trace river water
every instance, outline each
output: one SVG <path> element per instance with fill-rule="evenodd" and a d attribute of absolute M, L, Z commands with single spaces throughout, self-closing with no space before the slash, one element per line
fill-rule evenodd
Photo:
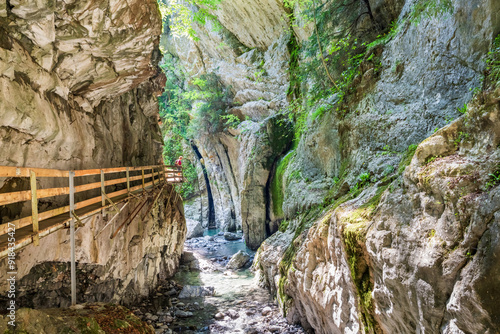
<path fill-rule="evenodd" d="M 186 241 L 183 262 L 179 271 L 173 279 L 183 286 L 189 285 L 205 287 L 209 290 L 213 289 L 215 293 L 209 296 L 182 299 L 172 298 L 172 313 L 180 315 L 169 325 L 169 329 L 176 333 L 244 333 L 248 334 L 267 333 L 305 333 L 300 327 L 287 324 L 286 320 L 280 315 L 278 308 L 267 290 L 260 287 L 253 272 L 249 269 L 250 261 L 246 269 L 234 270 L 226 270 L 225 266 L 232 255 L 241 250 L 251 255 L 251 262 L 255 253 L 246 247 L 242 239 L 231 241 L 226 240 L 223 235 L 216 230 L 206 231 L 204 237 L 191 239 Z M 188 310 L 193 315 L 179 313 L 176 309 Z"/>

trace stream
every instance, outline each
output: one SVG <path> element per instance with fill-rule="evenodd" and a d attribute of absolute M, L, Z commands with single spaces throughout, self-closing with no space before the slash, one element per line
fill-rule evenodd
<path fill-rule="evenodd" d="M 275 302 L 266 289 L 259 287 L 257 280 L 253 272 L 249 269 L 255 253 L 247 248 L 241 237 L 236 240 L 228 240 L 217 230 L 206 230 L 203 237 L 187 240 L 185 244 L 185 251 L 182 257 L 180 269 L 173 279 L 158 288 L 147 301 L 134 309 L 135 313 L 149 323 L 154 326 L 157 334 L 186 333 L 243 333 L 247 334 L 288 333 L 306 333 L 300 326 L 288 324 L 281 314 Z M 227 270 L 226 266 L 232 256 L 240 250 L 250 255 L 250 259 L 244 268 L 236 270 Z"/>

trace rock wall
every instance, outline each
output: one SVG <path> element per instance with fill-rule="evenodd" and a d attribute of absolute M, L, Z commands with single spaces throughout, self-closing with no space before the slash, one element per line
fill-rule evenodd
<path fill-rule="evenodd" d="M 289 39 L 288 18 L 281 2 L 275 1 L 233 1 L 222 3 L 215 14 L 223 25 L 222 32 L 214 32 L 210 22 L 206 26 L 194 25 L 199 41 L 168 34 L 163 37 L 162 46 L 178 59 L 191 79 L 205 73 L 216 73 L 226 87 L 230 87 L 234 96 L 230 112 L 244 121 L 237 128 L 214 134 L 202 134 L 195 143 L 202 155 L 211 181 L 218 228 L 225 230 L 243 229 L 247 244 L 254 249 L 270 234 L 265 230 L 269 222 L 267 211 L 267 183 L 274 163 L 287 147 L 290 140 L 289 128 L 276 129 L 276 114 L 287 105 L 288 73 L 289 55 L 287 45 Z"/>
<path fill-rule="evenodd" d="M 336 99 L 320 102 L 311 108 L 302 137 L 291 151 L 283 176 L 284 190 L 283 217 L 270 215 L 269 184 L 272 180 L 278 160 L 290 147 L 286 146 L 267 154 L 277 141 L 262 138 L 261 129 L 288 105 L 289 69 L 289 25 L 283 7 L 270 0 L 255 8 L 242 0 L 221 5 L 215 14 L 224 26 L 222 33 L 210 32 L 210 26 L 196 27 L 200 39 L 195 43 L 169 36 L 169 51 L 179 59 L 191 78 L 206 72 L 216 72 L 227 87 L 232 87 L 236 104 L 230 111 L 244 120 L 237 128 L 214 134 L 204 134 L 197 142 L 215 188 L 217 218 L 222 229 L 230 227 L 233 211 L 238 226 L 242 226 L 247 241 L 253 248 L 274 231 L 270 227 L 280 218 L 286 218 L 280 230 L 261 245 L 255 266 L 262 272 L 261 279 L 276 295 L 289 320 L 299 322 L 319 333 L 447 333 L 494 332 L 500 325 L 497 311 L 491 307 L 492 298 L 498 298 L 496 278 L 488 278 L 500 268 L 494 256 L 498 237 L 498 184 L 494 179 L 498 164 L 497 120 L 499 92 L 483 85 L 484 59 L 500 29 L 500 2 L 491 0 L 413 1 L 369 1 L 376 20 L 386 23 L 396 20 L 395 28 L 385 41 L 369 51 L 361 65 L 348 100 L 350 113 L 337 113 L 328 106 Z M 297 42 L 305 42 L 314 30 L 298 21 L 300 28 L 293 28 Z M 415 20 L 419 6 L 446 5 L 451 5 L 437 15 L 426 10 Z M 458 111 L 474 97 L 465 116 Z M 303 88 L 312 85 L 307 79 L 301 83 Z M 330 111 L 318 113 L 319 108 L 325 108 Z M 272 18 L 281 17 L 279 23 Z"/>
<path fill-rule="evenodd" d="M 161 156 L 161 139 L 157 122 L 158 108 L 156 97 L 163 90 L 164 77 L 156 66 L 160 56 L 158 47 L 161 30 L 161 18 L 155 1 L 135 2 L 90 1 L 48 1 L 36 2 L 0 1 L 0 114 L 1 151 L 0 165 L 7 165 L 74 169 L 158 163 Z"/>
<path fill-rule="evenodd" d="M 410 165 L 401 178 L 385 185 L 381 182 L 365 190 L 357 197 L 336 208 L 323 211 L 318 220 L 313 220 L 311 228 L 294 241 L 296 249 L 291 268 L 287 273 L 280 299 L 289 319 L 311 327 L 318 333 L 351 333 L 366 332 L 389 333 L 414 333 L 418 332 L 447 333 L 494 332 L 500 323 L 500 317 L 494 305 L 500 281 L 496 274 L 500 267 L 496 255 L 499 237 L 500 187 L 491 175 L 499 170 L 500 89 L 485 95 L 483 102 L 476 100 L 469 108 L 468 114 L 440 130 L 420 144 Z M 289 234 L 278 232 L 261 246 L 259 265 L 265 281 L 277 291 L 282 277 L 278 268 L 283 265 L 283 241 L 290 240 Z M 468 133 L 467 139 L 456 140 L 464 133 Z M 378 197 L 379 203 L 373 204 L 373 199 Z"/>
<path fill-rule="evenodd" d="M 119 204 L 120 214 L 110 223 L 115 214 L 113 210 L 81 220 L 85 225 L 76 230 L 77 294 L 77 302 L 110 302 L 130 305 L 147 296 L 161 282 L 173 276 L 178 266 L 186 235 L 186 228 L 182 200 L 172 186 L 168 186 L 154 203 L 154 196 L 130 200 L 127 204 Z M 62 229 L 41 239 L 40 246 L 29 245 L 16 253 L 17 275 L 17 303 L 23 307 L 45 308 L 52 307 L 66 307 L 70 305 L 70 253 L 69 230 Z M 133 211 L 147 199 L 147 202 L 132 222 L 124 226 L 113 239 L 111 237 Z M 6 270 L 1 276 L 0 290 L 5 299 L 7 289 Z M 0 268 L 7 268 L 7 259 L 1 259 Z"/>
<path fill-rule="evenodd" d="M 1 1 L 0 5 L 0 153 L 0 165 L 68 169 L 80 169 L 159 164 L 162 160 L 162 138 L 160 134 L 157 96 L 161 94 L 166 79 L 157 65 L 161 57 L 158 46 L 163 22 L 155 0 L 139 1 L 88 0 L 82 1 Z M 174 205 L 163 193 L 149 213 L 144 211 L 112 240 L 110 236 L 139 203 L 133 198 L 111 225 L 106 226 L 113 214 L 108 212 L 84 220 L 85 225 L 77 230 L 78 301 L 106 301 L 130 303 L 146 295 L 160 281 L 172 275 L 177 267 L 186 232 L 183 209 L 176 193 Z M 61 230 L 42 239 L 39 247 L 30 245 L 17 253 L 19 305 L 37 307 L 66 306 L 69 302 L 69 232 Z M 17 179 L 1 179 L 2 192 L 25 186 Z M 0 268 L 6 268 L 6 261 L 1 260 Z M 43 188 L 48 181 L 38 180 Z M 5 292 L 6 286 L 2 282 L 0 289 Z"/>

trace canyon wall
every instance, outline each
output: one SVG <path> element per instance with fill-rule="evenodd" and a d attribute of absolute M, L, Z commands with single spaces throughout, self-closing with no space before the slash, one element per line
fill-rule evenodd
<path fill-rule="evenodd" d="M 254 265 L 261 273 L 261 280 L 276 296 L 287 318 L 319 333 L 494 333 L 500 325 L 500 318 L 492 303 L 498 296 L 498 272 L 500 265 L 494 255 L 498 246 L 498 185 L 499 161 L 498 134 L 499 90 L 485 79 L 486 57 L 500 31 L 500 3 L 492 0 L 412 1 L 369 1 L 375 21 L 388 27 L 374 46 L 368 48 L 350 87 L 344 105 L 347 111 L 335 110 L 336 95 L 318 101 L 309 108 L 299 140 L 292 143 L 294 130 L 281 125 L 276 132 L 271 123 L 289 115 L 293 99 L 290 86 L 294 63 L 293 38 L 299 45 L 316 36 L 310 22 L 290 21 L 290 12 L 279 2 L 271 0 L 257 3 L 241 0 L 221 3 L 215 14 L 224 28 L 215 32 L 209 23 L 195 26 L 198 41 L 170 35 L 165 37 L 165 46 L 187 71 L 189 80 L 212 71 L 234 93 L 230 112 L 242 121 L 238 126 L 214 133 L 203 133 L 195 142 L 204 159 L 213 191 L 219 228 L 228 229 L 235 224 L 244 230 L 246 243 L 254 249 L 262 243 Z M 281 210 L 276 210 L 272 186 L 277 177 L 282 191 Z M 313 78 L 303 77 L 299 88 L 307 94 Z M 298 63 L 306 62 L 310 56 L 300 53 Z M 302 9 L 296 6 L 294 16 L 299 19 Z"/>
<path fill-rule="evenodd" d="M 162 21 L 158 6 L 155 0 L 138 1 L 89 0 L 85 1 L 33 1 L 1 0 L 0 6 L 0 165 L 64 169 L 81 169 L 155 165 L 162 162 L 162 138 L 159 125 L 159 110 L 157 98 L 164 89 L 165 77 L 158 65 L 161 55 L 159 49 Z M 179 195 L 169 186 L 154 203 L 151 195 L 129 200 L 119 215 L 108 225 L 115 212 L 105 212 L 83 220 L 84 224 L 76 230 L 77 250 L 78 302 L 97 301 L 131 303 L 145 296 L 161 281 L 173 275 L 178 265 L 186 232 L 183 208 Z M 43 238 L 38 247 L 31 245 L 17 252 L 19 305 L 36 307 L 67 306 L 69 302 L 69 231 L 64 229 Z M 28 185 L 17 178 L 1 178 L 0 192 L 16 191 Z M 123 228 L 114 239 L 109 238 L 142 201 L 147 199 L 147 203 L 136 219 Z M 37 181 L 40 187 L 67 186 L 67 180 L 58 185 L 44 178 Z M 40 211 L 47 209 L 47 201 L 40 203 Z M 0 268 L 6 268 L 7 264 L 4 258 L 0 263 Z M 30 212 L 28 202 L 22 212 Z M 7 287 L 3 282 L 0 287 L 3 292 Z M 2 220 L 8 216 L 2 209 Z"/>
<path fill-rule="evenodd" d="M 168 185 L 157 197 L 158 192 L 119 204 L 120 213 L 115 217 L 116 213 L 110 209 L 82 220 L 83 226 L 78 227 L 75 234 L 77 272 L 77 303 L 92 302 L 110 302 L 131 305 L 148 296 L 158 284 L 173 276 L 177 270 L 185 241 L 186 229 L 182 200 L 172 185 Z M 58 307 L 67 307 L 71 304 L 70 291 L 70 238 L 68 229 L 62 229 L 41 239 L 39 247 L 31 244 L 16 252 L 18 294 L 15 301 L 23 307 L 43 308 Z M 8 290 L 6 269 L 1 275 L 0 291 L 4 292 Z M 143 206 L 132 221 L 126 219 L 145 201 Z M 0 268 L 7 268 L 7 258 L 0 259 Z M 2 293 L 3 298 L 7 297 L 7 293 Z"/>
<path fill-rule="evenodd" d="M 156 97 L 163 90 L 164 76 L 156 65 L 161 56 L 158 46 L 161 29 L 161 18 L 155 1 L 137 2 L 97 1 L 44 1 L 40 2 L 2 1 L 0 5 L 0 124 L 1 150 L 0 165 L 73 169 L 134 165 L 157 164 L 161 157 L 161 137 L 158 125 L 158 108 Z"/>

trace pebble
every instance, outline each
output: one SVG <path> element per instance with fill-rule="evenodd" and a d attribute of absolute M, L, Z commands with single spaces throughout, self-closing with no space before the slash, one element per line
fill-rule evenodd
<path fill-rule="evenodd" d="M 274 332 L 281 332 L 282 328 L 282 327 L 275 325 L 270 325 L 268 328 L 269 331 Z"/>
<path fill-rule="evenodd" d="M 229 309 L 227 312 L 227 314 L 230 318 L 235 319 L 239 317 L 239 313 L 233 309 Z"/>
<path fill-rule="evenodd" d="M 262 311 L 261 315 L 262 314 L 264 316 L 265 316 L 269 315 L 272 311 L 273 310 L 269 307 L 265 307 Z"/>
<path fill-rule="evenodd" d="M 220 312 L 216 314 L 215 317 L 216 320 L 220 320 L 224 319 L 225 315 L 222 313 Z"/>

